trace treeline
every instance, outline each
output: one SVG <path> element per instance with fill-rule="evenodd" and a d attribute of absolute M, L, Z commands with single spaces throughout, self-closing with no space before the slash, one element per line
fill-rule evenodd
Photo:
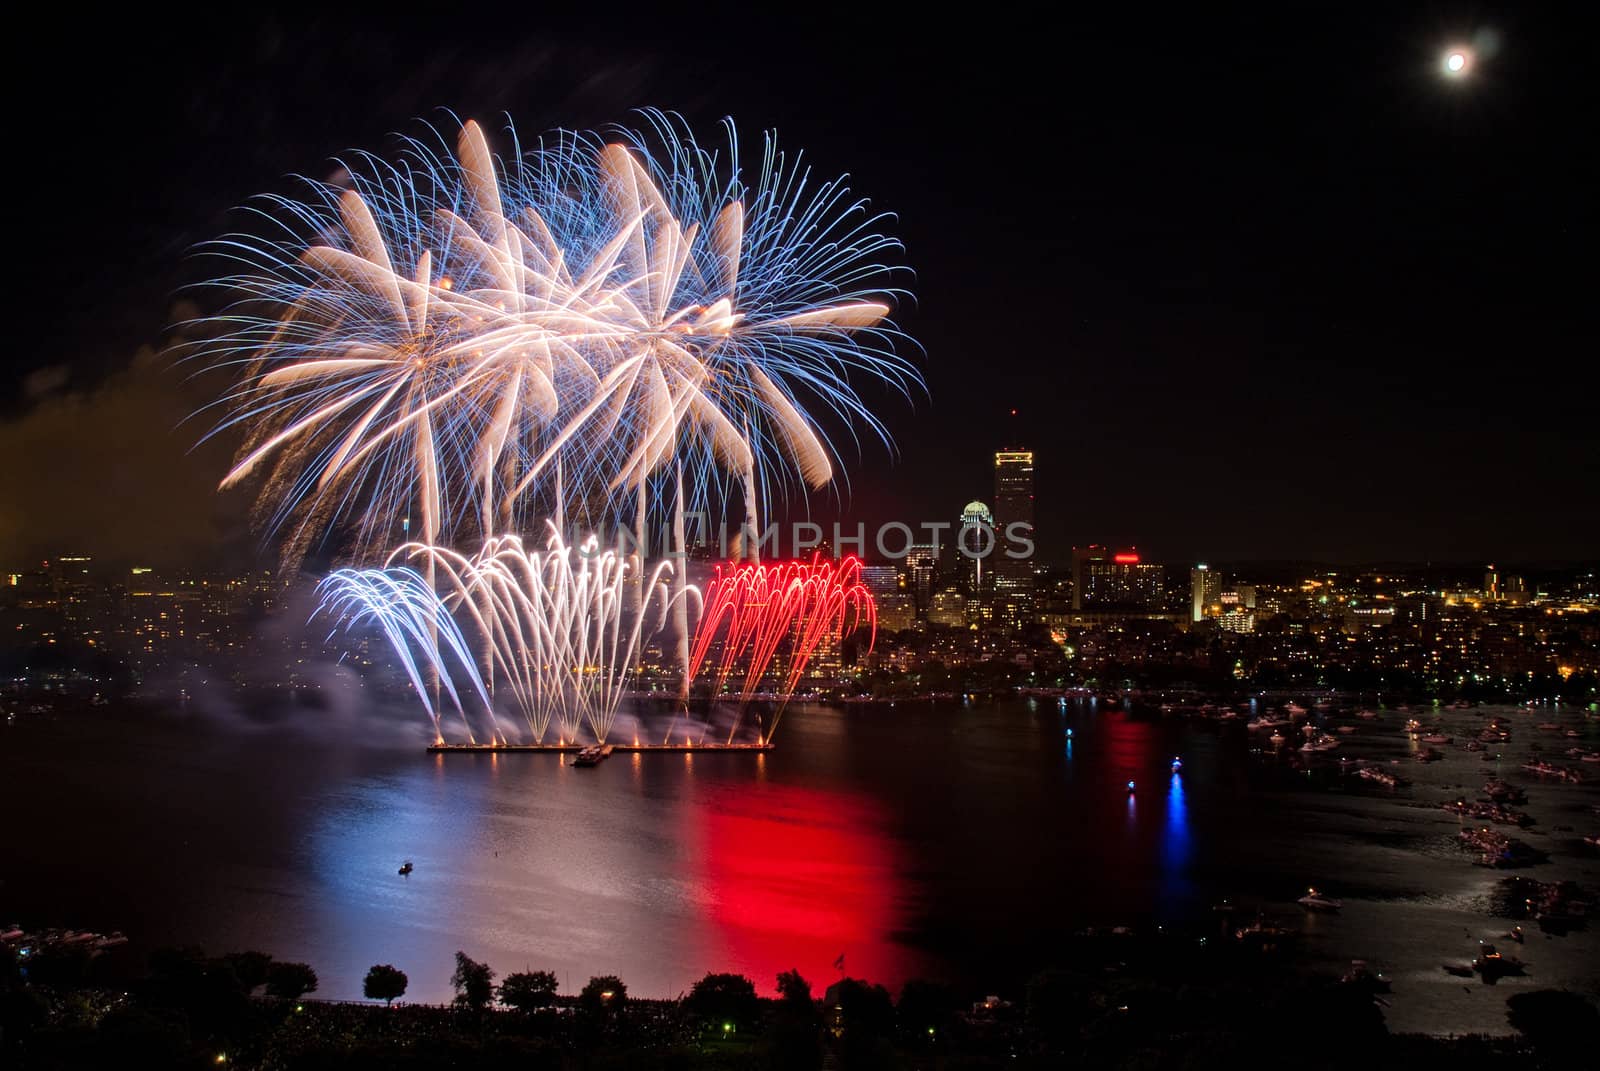
<path fill-rule="evenodd" d="M 681 1000 L 635 999 L 618 976 L 594 976 L 576 993 L 561 994 L 554 972 L 528 969 L 504 975 L 458 951 L 450 981 L 455 1000 L 444 1006 L 400 1004 L 411 980 L 394 964 L 373 964 L 363 986 L 371 1004 L 316 1001 L 318 978 L 313 967 L 251 951 L 212 957 L 194 948 L 157 951 L 139 976 L 112 984 L 81 954 L 44 950 L 23 960 L 10 951 L 0 955 L 0 1067 L 51 1069 L 122 1067 L 358 1070 L 383 1068 L 654 1069 L 951 1069 L 1093 1067 L 1146 1069 L 1409 1067 L 1451 1064 L 1455 1069 L 1563 1066 L 1600 1036 L 1600 1012 L 1583 996 L 1556 991 L 1520 992 L 1507 1002 L 1507 1018 L 1519 1037 L 1444 1039 L 1390 1036 L 1370 989 L 1306 975 L 1281 960 L 1195 941 L 1126 939 L 1084 941 L 1068 950 L 1072 967 L 1036 974 L 1017 1001 L 982 999 L 940 982 L 910 980 L 897 995 L 867 981 L 843 977 L 819 995 L 796 971 L 779 974 L 770 997 L 741 974 L 708 974 Z"/>

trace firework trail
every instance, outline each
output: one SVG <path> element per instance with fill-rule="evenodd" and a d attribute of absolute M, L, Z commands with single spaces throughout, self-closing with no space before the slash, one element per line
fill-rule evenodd
<path fill-rule="evenodd" d="M 580 546 L 568 546 L 553 529 L 543 550 L 528 550 L 517 536 L 492 537 L 472 558 L 436 545 L 409 543 L 395 550 L 386 569 L 341 569 L 322 581 L 322 612 L 335 614 L 349 629 L 372 621 L 380 625 L 439 729 L 423 678 L 431 669 L 456 697 L 445 656 L 464 664 L 490 726 L 490 742 L 510 742 L 494 710 L 493 698 L 509 694 L 527 725 L 529 742 L 543 743 L 553 723 L 560 743 L 573 743 L 585 726 L 596 742 L 605 743 L 643 643 L 662 630 L 678 601 L 698 602 L 699 591 L 690 585 L 671 591 L 672 564 L 661 561 L 642 577 L 639 557 L 601 549 L 592 537 Z M 644 584 L 639 613 L 628 614 L 628 586 Z M 427 563 L 439 590 L 425 582 L 412 563 Z M 443 647 L 431 639 L 434 626 L 449 639 Z M 405 596 L 393 606 L 386 602 L 396 590 Z"/>
<path fill-rule="evenodd" d="M 476 122 L 461 125 L 453 155 L 433 139 L 407 139 L 395 164 L 361 153 L 345 162 L 348 187 L 310 181 L 305 199 L 267 198 L 253 209 L 264 233 L 229 235 L 211 247 L 236 265 L 220 283 L 234 302 L 211 322 L 215 338 L 201 358 L 240 373 L 218 427 L 243 426 L 245 443 L 224 487 L 259 479 L 258 520 L 283 535 L 287 562 L 334 529 L 346 529 L 358 558 L 390 546 L 401 518 L 418 517 L 421 543 L 455 545 L 529 528 L 533 517 L 555 513 L 555 471 L 589 521 L 647 507 L 638 489 L 654 480 L 659 502 L 674 457 L 686 467 L 696 509 L 737 481 L 748 503 L 793 486 L 820 487 L 833 477 L 836 451 L 816 418 L 888 438 L 852 382 L 868 378 L 909 394 L 921 378 L 891 347 L 899 333 L 887 320 L 898 244 L 841 180 L 821 181 L 766 136 L 758 167 L 746 176 L 731 122 L 721 149 L 700 146 L 678 117 L 651 111 L 643 130 L 601 135 L 561 132 L 498 159 Z"/>
<path fill-rule="evenodd" d="M 412 569 L 340 569 L 320 582 L 317 615 L 333 618 L 333 630 L 349 634 L 376 627 L 387 639 L 432 722 L 436 742 L 443 742 L 443 726 L 433 690 L 424 680 L 425 671 L 449 699 L 466 730 L 469 742 L 476 742 L 464 700 L 476 699 L 479 707 L 493 715 L 488 690 L 476 667 L 473 651 L 431 585 Z M 491 739 L 501 738 L 497 726 Z"/>
<path fill-rule="evenodd" d="M 861 561 L 852 555 L 840 561 L 825 560 L 818 553 L 811 561 L 719 566 L 707 589 L 691 656 L 690 671 L 693 676 L 714 657 L 713 695 L 721 694 L 737 671 L 743 674 L 739 681 L 740 715 L 769 673 L 775 675 L 780 703 L 762 741 L 771 739 L 788 698 L 795 691 L 813 655 L 824 645 L 864 626 L 871 630 L 869 643 L 875 641 L 876 607 L 869 589 L 861 582 Z M 730 744 L 738 728 L 737 719 L 729 733 Z"/>

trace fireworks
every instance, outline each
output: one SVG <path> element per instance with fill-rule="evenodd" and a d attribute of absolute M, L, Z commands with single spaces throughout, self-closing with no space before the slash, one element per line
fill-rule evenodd
<path fill-rule="evenodd" d="M 639 612 L 627 614 L 627 585 L 641 583 L 639 558 L 600 549 L 593 537 L 575 549 L 552 533 L 545 551 L 527 551 L 517 536 L 492 538 L 474 558 L 425 544 L 410 544 L 395 551 L 395 560 L 424 558 L 436 564 L 443 577 L 443 599 L 457 617 L 469 620 L 489 653 L 489 677 L 504 680 L 528 723 L 533 741 L 543 741 L 553 716 L 563 742 L 575 740 L 582 724 L 602 743 L 610 732 L 629 674 L 637 662 L 641 641 L 663 629 L 672 599 L 666 580 L 671 574 L 671 563 L 660 562 L 642 579 L 644 596 Z"/>
<path fill-rule="evenodd" d="M 443 740 L 443 725 L 438 709 L 438 692 L 448 696 L 470 739 L 475 741 L 467 710 L 475 698 L 481 710 L 492 710 L 487 688 L 476 668 L 472 650 L 432 586 L 413 570 L 401 568 L 392 570 L 342 569 L 331 574 L 318 586 L 321 599 L 317 614 L 330 617 L 348 633 L 375 626 L 389 643 L 434 725 L 435 740 Z M 470 690 L 457 686 L 456 675 Z M 456 673 L 451 674 L 452 655 Z M 425 675 L 436 687 L 430 687 Z"/>
<path fill-rule="evenodd" d="M 222 487 L 258 482 L 257 520 L 283 537 L 285 564 L 298 562 L 315 540 L 382 568 L 340 568 L 321 583 L 321 611 L 343 629 L 377 628 L 393 649 L 443 741 L 446 705 L 471 742 L 508 743 L 500 702 L 516 709 L 532 742 L 575 740 L 582 728 L 604 742 L 644 643 L 657 634 L 675 634 L 682 700 L 695 671 L 714 660 L 716 694 L 737 674 L 743 706 L 770 672 L 787 699 L 820 643 L 874 618 L 856 561 L 719 569 L 708 610 L 682 571 L 685 510 L 727 509 L 736 484 L 748 524 L 757 529 L 758 502 L 833 480 L 836 454 L 825 426 L 888 438 L 855 387 L 864 378 L 908 394 L 921 378 L 891 347 L 899 336 L 889 317 L 898 244 L 841 179 L 821 181 L 766 136 L 758 167 L 746 174 L 731 122 L 722 148 L 702 147 L 676 116 L 650 111 L 643 129 L 613 136 L 560 132 L 498 158 L 476 122 L 461 124 L 452 153 L 441 136 L 405 140 L 395 163 L 362 153 L 345 162 L 340 182 L 308 182 L 306 198 L 267 197 L 253 209 L 261 233 L 231 235 L 211 247 L 230 260 L 229 305 L 211 321 L 200 359 L 238 372 L 218 428 L 242 427 L 246 440 Z M 670 503 L 679 569 L 562 533 L 568 518 L 590 529 L 630 518 L 637 536 Z M 519 534 L 543 524 L 552 532 L 543 550 L 527 550 Z M 689 610 L 704 610 L 691 657 Z"/>
<path fill-rule="evenodd" d="M 811 561 L 719 566 L 706 592 L 704 612 L 698 626 L 690 662 L 690 674 L 696 674 L 714 657 L 713 694 L 721 693 L 735 673 L 742 673 L 738 689 L 741 711 L 769 674 L 773 675 L 779 700 L 773 722 L 763 735 L 769 739 L 787 699 L 795 691 L 811 659 L 822 644 L 864 627 L 875 640 L 876 619 L 875 602 L 861 580 L 861 561 L 853 556 L 834 562 L 815 555 Z M 738 726 L 737 720 L 729 736 L 730 743 Z"/>
<path fill-rule="evenodd" d="M 293 555 L 330 530 L 348 529 L 357 553 L 391 546 L 401 518 L 417 515 L 422 542 L 452 545 L 524 529 L 571 497 L 591 521 L 635 507 L 629 496 L 677 458 L 685 464 L 698 505 L 731 480 L 742 480 L 747 502 L 797 484 L 815 488 L 832 479 L 834 450 L 814 413 L 884 438 L 883 428 L 852 386 L 852 377 L 871 377 L 905 392 L 921 383 L 913 367 L 893 353 L 889 308 L 895 241 L 877 232 L 882 222 L 838 180 L 820 182 L 766 138 L 759 168 L 747 182 L 731 123 L 725 152 L 703 148 L 675 117 L 650 111 L 646 130 L 616 138 L 558 132 L 529 151 L 498 160 L 477 123 L 461 126 L 454 157 L 430 142 L 408 139 L 397 165 L 363 154 L 346 164 L 348 186 L 312 182 L 307 200 L 271 198 L 257 208 L 269 235 L 232 235 L 214 247 L 239 265 L 222 283 L 239 299 L 214 321 L 219 337 L 202 352 L 213 363 L 243 366 L 221 426 L 244 425 L 247 441 L 223 486 L 261 477 L 260 513 Z"/>

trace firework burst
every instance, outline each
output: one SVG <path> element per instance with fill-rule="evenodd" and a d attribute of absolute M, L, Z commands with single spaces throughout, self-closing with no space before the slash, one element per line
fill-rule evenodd
<path fill-rule="evenodd" d="M 497 159 L 476 122 L 460 126 L 453 155 L 434 139 L 407 139 L 395 164 L 362 153 L 346 162 L 347 184 L 308 182 L 304 199 L 270 198 L 253 208 L 261 232 L 230 236 L 212 246 L 237 266 L 221 283 L 236 300 L 216 318 L 204 361 L 239 368 L 220 426 L 243 426 L 247 441 L 223 486 L 259 480 L 259 518 L 284 538 L 290 559 L 332 530 L 359 556 L 391 545 L 401 519 L 416 516 L 422 543 L 452 545 L 525 529 L 572 497 L 592 521 L 639 509 L 646 483 L 664 483 L 668 461 L 683 462 L 697 509 L 731 480 L 742 481 L 746 502 L 833 479 L 836 453 L 825 424 L 888 439 L 853 384 L 868 378 L 907 393 L 921 384 L 915 368 L 892 350 L 898 334 L 888 320 L 898 243 L 879 232 L 886 219 L 852 196 L 842 179 L 821 181 L 766 136 L 758 167 L 746 173 L 731 122 L 722 148 L 703 148 L 676 116 L 647 111 L 645 129 L 604 136 L 561 132 Z"/>

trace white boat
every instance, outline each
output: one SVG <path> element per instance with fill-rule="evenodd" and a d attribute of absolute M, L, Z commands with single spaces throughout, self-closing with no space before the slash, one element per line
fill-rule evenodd
<path fill-rule="evenodd" d="M 1329 912 L 1341 910 L 1343 902 L 1337 899 L 1325 896 L 1313 887 L 1308 890 L 1308 894 L 1296 901 L 1308 910 Z"/>

